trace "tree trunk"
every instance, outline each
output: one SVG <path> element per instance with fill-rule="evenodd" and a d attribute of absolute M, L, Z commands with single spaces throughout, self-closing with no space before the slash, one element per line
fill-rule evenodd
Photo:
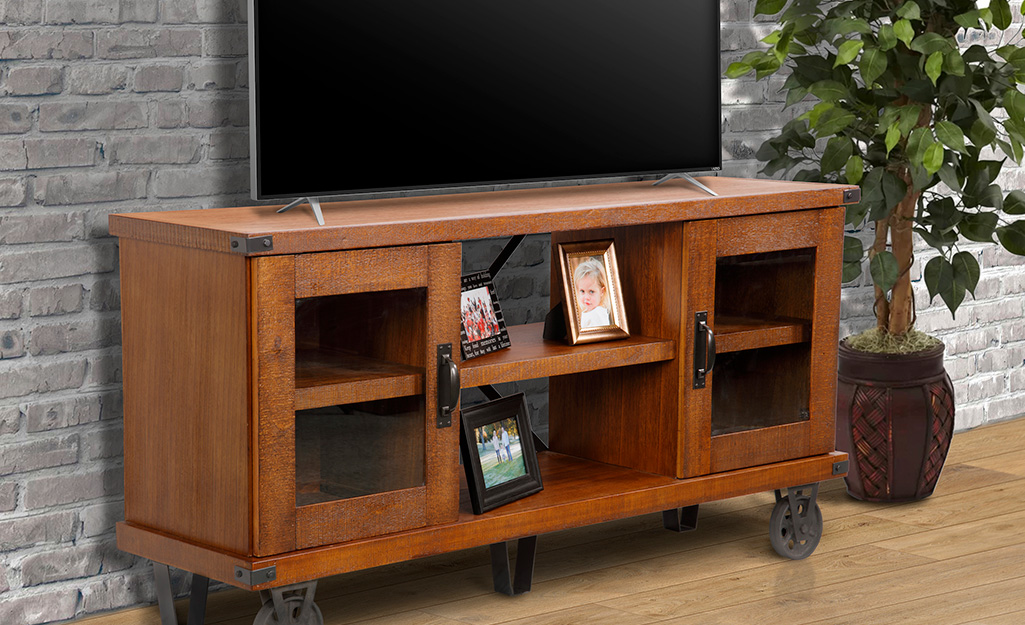
<path fill-rule="evenodd" d="M 890 217 L 890 235 L 893 253 L 897 260 L 899 273 L 897 281 L 893 287 L 889 310 L 888 330 L 891 335 L 903 336 L 912 324 L 914 305 L 910 271 L 913 261 L 913 219 L 920 192 L 914 191 L 910 173 L 904 168 L 899 174 L 908 186 L 908 192 L 894 210 Z"/>
<path fill-rule="evenodd" d="M 874 286 L 875 300 L 873 311 L 876 317 L 877 323 L 877 328 L 884 330 L 888 330 L 890 312 L 889 303 L 886 297 L 886 292 L 882 290 L 879 286 Z M 869 253 L 869 261 L 878 253 L 886 250 L 887 245 L 889 225 L 887 220 L 883 219 L 875 222 L 875 236 L 873 245 Z"/>

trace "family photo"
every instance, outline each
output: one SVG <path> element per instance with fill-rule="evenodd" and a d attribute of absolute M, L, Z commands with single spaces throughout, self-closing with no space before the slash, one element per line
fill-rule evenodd
<path fill-rule="evenodd" d="M 487 285 L 461 293 L 461 313 L 463 327 L 469 341 L 478 341 L 489 338 L 502 331 L 491 302 L 491 297 Z"/>
<path fill-rule="evenodd" d="M 485 487 L 490 488 L 527 474 L 516 418 L 512 417 L 495 423 L 476 428 L 475 433 L 476 441 Z"/>

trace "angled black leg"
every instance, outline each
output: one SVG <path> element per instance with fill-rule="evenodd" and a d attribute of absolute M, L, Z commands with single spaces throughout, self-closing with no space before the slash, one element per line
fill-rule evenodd
<path fill-rule="evenodd" d="M 507 543 L 503 542 L 490 545 L 493 577 L 495 591 L 513 596 L 527 592 L 531 589 L 537 542 L 537 536 L 529 536 L 517 540 L 517 554 L 514 577 L 512 574 L 508 552 Z"/>
<path fill-rule="evenodd" d="M 161 621 L 161 625 L 178 625 L 174 602 L 174 597 L 170 579 L 169 567 L 161 563 L 153 562 L 153 566 L 156 590 Z M 209 584 L 208 578 L 193 573 L 189 602 L 188 625 L 203 625 L 205 620 L 205 614 Z"/>
<path fill-rule="evenodd" d="M 687 507 L 662 511 L 664 528 L 680 533 L 696 529 L 699 506 L 697 504 Z"/>
<path fill-rule="evenodd" d="M 167 565 L 161 563 L 153 562 L 153 566 L 156 590 L 161 621 L 161 625 L 177 625 L 177 618 L 175 612 L 173 592 L 170 581 L 169 568 Z"/>

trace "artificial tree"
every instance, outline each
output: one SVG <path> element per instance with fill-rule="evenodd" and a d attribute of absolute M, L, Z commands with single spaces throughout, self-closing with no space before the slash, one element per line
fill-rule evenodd
<path fill-rule="evenodd" d="M 759 80 L 786 69 L 786 107 L 801 106 L 807 109 L 783 127 L 781 134 L 762 143 L 756 158 L 766 162 L 763 173 L 788 175 L 798 180 L 857 183 L 862 191 L 861 202 L 847 208 L 847 225 L 861 228 L 868 220 L 875 224 L 874 243 L 866 250 L 858 237 L 845 237 L 843 278 L 846 283 L 860 276 L 866 251 L 875 293 L 876 334 L 885 336 L 892 351 L 906 351 L 915 317 L 910 271 L 914 261 L 914 232 L 939 253 L 924 266 L 924 277 L 931 299 L 939 295 L 953 314 L 979 281 L 980 267 L 974 254 L 960 248 L 961 241 L 997 242 L 1014 254 L 1025 255 L 1025 210 L 1025 191 L 1004 192 L 996 181 L 1008 159 L 1021 164 L 1025 147 L 1025 96 L 1017 88 L 1025 79 L 1025 49 L 1014 43 L 1020 24 L 1014 23 L 1008 0 L 992 0 L 985 9 L 968 0 L 851 0 L 822 5 L 816 0 L 756 0 L 755 15 L 778 15 L 778 28 L 762 40 L 768 49 L 751 52 L 729 66 L 726 75 L 732 79 L 754 72 Z"/>

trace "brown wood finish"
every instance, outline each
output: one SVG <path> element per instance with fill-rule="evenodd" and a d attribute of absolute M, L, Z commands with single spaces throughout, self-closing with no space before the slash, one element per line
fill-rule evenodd
<path fill-rule="evenodd" d="M 143 550 L 159 561 L 243 588 L 257 590 L 471 547 L 711 501 L 831 478 L 834 463 L 847 459 L 847 455 L 839 452 L 684 480 L 646 473 L 549 452 L 538 454 L 542 475 L 560 477 L 547 480 L 543 492 L 480 515 L 473 515 L 467 507 L 462 510 L 456 522 L 303 550 L 268 558 L 243 558 L 125 523 L 117 524 L 119 546 L 135 554 Z M 276 581 L 256 586 L 247 586 L 233 579 L 234 565 L 253 570 L 276 565 Z"/>
<path fill-rule="evenodd" d="M 708 326 L 715 328 L 715 301 L 717 230 L 716 222 L 710 220 L 684 223 L 683 252 L 681 274 L 684 284 L 682 296 L 683 326 L 680 355 L 681 364 L 678 383 L 681 390 L 678 411 L 681 435 L 677 443 L 677 476 L 683 478 L 693 477 L 710 473 L 711 395 L 708 388 L 715 380 L 714 369 L 707 377 L 705 389 L 693 389 L 695 367 L 694 356 L 695 312 L 708 312 Z"/>
<path fill-rule="evenodd" d="M 297 410 L 423 394 L 424 390 L 424 369 L 416 367 L 329 350 L 302 350 L 297 353 L 295 406 Z"/>
<path fill-rule="evenodd" d="M 124 408 L 129 417 L 124 424 L 125 466 L 125 517 L 129 522 L 242 554 L 251 554 L 251 508 L 248 440 L 250 436 L 247 357 L 247 313 L 246 260 L 239 256 L 200 251 L 126 239 L 120 243 L 123 324 Z"/>
<path fill-rule="evenodd" d="M 230 251 L 230 236 L 254 237 L 274 235 L 273 249 L 259 254 L 290 254 L 453 241 L 523 234 L 556 232 L 581 229 L 666 223 L 837 206 L 843 204 L 843 192 L 851 186 L 703 176 L 699 180 L 720 194 L 716 198 L 708 195 L 682 180 L 674 180 L 655 187 L 650 181 L 392 199 L 368 200 L 322 204 L 326 225 L 320 228 L 311 214 L 301 209 L 279 214 L 276 206 L 266 206 L 114 215 L 110 216 L 110 233 L 115 236 L 163 242 L 184 247 Z"/>
<path fill-rule="evenodd" d="M 292 255 L 251 259 L 252 313 L 253 382 L 252 387 L 255 423 L 253 445 L 254 479 L 254 554 L 265 555 L 289 551 L 295 548 L 295 437 L 294 433 L 295 405 L 295 308 L 294 287 L 295 263 Z"/>
<path fill-rule="evenodd" d="M 676 354 L 674 341 L 667 339 L 658 339 L 635 335 L 622 340 L 571 346 L 563 342 L 542 339 L 544 323 L 535 323 L 508 327 L 511 347 L 465 361 L 461 368 L 461 381 L 464 388 L 602 369 L 606 369 L 674 359 Z"/>
<path fill-rule="evenodd" d="M 299 210 L 282 216 L 264 207 L 111 216 L 111 232 L 121 237 L 125 375 L 126 521 L 118 525 L 118 545 L 127 551 L 235 585 L 232 568 L 279 567 L 270 587 L 515 538 L 825 479 L 845 456 L 831 451 L 843 217 L 843 186 L 705 178 L 721 197 L 699 194 L 687 182 L 618 184 L 353 202 L 325 206 L 326 228 Z M 510 328 L 513 347 L 460 364 L 464 387 L 549 376 L 551 451 L 540 454 L 545 491 L 477 517 L 460 505 L 459 414 L 448 427 L 437 428 L 437 345 L 449 343 L 458 363 L 461 247 L 456 240 L 552 231 L 552 243 L 614 239 L 631 338 L 573 347 L 541 339 L 541 324 Z M 704 310 L 719 339 L 720 360 L 703 389 L 693 389 L 694 314 Z M 334 452 L 333 440 L 358 433 L 390 472 L 364 476 L 346 466 L 365 467 L 360 453 Z M 273 236 L 273 250 L 252 255 L 220 253 L 233 236 Z M 768 406 L 763 419 L 744 412 L 743 402 Z M 729 378 L 755 384 L 752 391 L 727 389 Z M 562 297 L 553 265 L 552 304 Z M 769 285 L 768 296 L 751 285 Z"/>
<path fill-rule="evenodd" d="M 716 319 L 715 332 L 718 353 L 722 354 L 731 352 L 804 342 L 810 340 L 810 329 L 808 320 L 798 319 L 774 319 L 770 320 L 731 316 L 724 314 L 719 314 Z"/>
<path fill-rule="evenodd" d="M 835 449 L 835 398 L 837 394 L 837 364 L 838 356 L 841 279 L 843 248 L 843 229 L 845 221 L 845 208 L 839 207 L 819 211 L 819 227 L 824 234 L 817 250 L 814 283 L 814 319 L 825 321 L 814 324 L 811 346 L 811 398 L 812 429 L 810 448 L 812 454 Z"/>
<path fill-rule="evenodd" d="M 676 409 L 679 393 L 679 359 L 654 365 L 643 365 L 626 369 L 607 369 L 550 378 L 550 448 L 558 452 L 668 476 L 676 476 L 677 450 L 680 422 Z M 679 270 L 682 251 L 682 224 L 668 223 L 655 226 L 592 230 L 553 234 L 552 249 L 559 243 L 614 239 L 626 315 L 632 334 L 672 341 L 679 345 L 686 343 L 680 336 L 681 323 Z M 562 300 L 557 264 L 553 262 L 551 298 L 553 307 Z"/>

